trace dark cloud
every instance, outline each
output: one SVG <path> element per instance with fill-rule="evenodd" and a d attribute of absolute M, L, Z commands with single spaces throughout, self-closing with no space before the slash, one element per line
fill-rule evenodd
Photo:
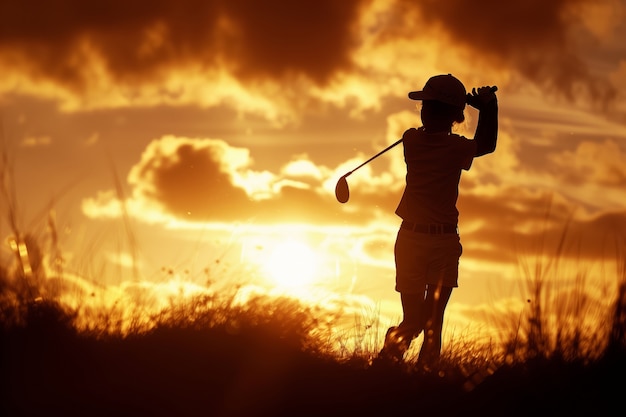
<path fill-rule="evenodd" d="M 599 79 L 592 74 L 581 52 L 576 47 L 576 36 L 588 36 L 580 20 L 584 7 L 604 7 L 591 0 L 556 0 L 547 2 L 542 0 L 520 0 L 510 1 L 488 0 L 477 2 L 462 0 L 439 1 L 435 0 L 400 0 L 406 9 L 415 10 L 420 18 L 420 25 L 415 25 L 418 32 L 424 26 L 431 29 L 442 30 L 451 38 L 452 43 L 469 49 L 478 62 L 485 58 L 501 66 L 520 72 L 526 79 L 545 88 L 562 93 L 571 98 L 581 91 L 588 93 L 595 99 L 602 100 L 613 98 L 615 92 L 606 79 Z M 407 16 L 415 18 L 410 12 Z"/>
<path fill-rule="evenodd" d="M 165 71 L 192 64 L 206 70 L 225 67 L 237 76 L 250 79 L 258 77 L 280 78 L 287 73 L 302 74 L 318 82 L 325 82 L 335 71 L 350 65 L 350 49 L 353 44 L 351 28 L 363 1 L 306 0 L 297 2 L 240 0 L 123 1 L 119 0 L 87 2 L 72 0 L 52 0 L 47 2 L 25 1 L 11 1 L 0 4 L 3 23 L 0 27 L 0 53 L 7 59 L 19 57 L 12 65 L 21 63 L 31 76 L 51 79 L 71 89 L 80 90 L 90 81 L 84 60 L 90 58 L 92 53 L 99 57 L 111 77 L 120 83 L 145 82 L 158 77 Z"/>
<path fill-rule="evenodd" d="M 169 136 L 151 143 L 144 153 L 140 162 L 133 168 L 128 180 L 135 189 L 134 196 L 155 204 L 166 214 L 176 218 L 191 221 L 206 221 L 225 222 L 254 220 L 263 223 L 286 222 L 295 222 L 316 223 L 334 221 L 340 212 L 337 203 L 328 195 L 322 196 L 312 189 L 303 189 L 292 186 L 283 186 L 269 198 L 258 200 L 250 198 L 247 192 L 235 183 L 235 171 L 248 169 L 249 158 L 243 157 L 240 148 L 238 156 L 230 152 L 231 148 L 224 141 L 214 140 L 177 138 Z"/>
<path fill-rule="evenodd" d="M 286 2 L 282 0 L 272 0 L 261 2 L 235 1 L 227 2 L 225 18 L 232 19 L 234 27 L 231 34 L 232 57 L 236 59 L 237 73 L 252 76 L 259 74 L 271 78 L 289 73 L 304 74 L 321 83 L 326 82 L 337 70 L 350 68 L 350 53 L 357 44 L 352 27 L 361 5 L 369 1 L 353 1 L 313 0 Z"/>
<path fill-rule="evenodd" d="M 142 187 L 143 197 L 156 202 L 163 206 L 166 211 L 179 218 L 193 220 L 193 219 L 228 218 L 242 216 L 242 208 L 249 204 L 247 196 L 244 190 L 232 184 L 232 178 L 221 162 L 220 148 L 208 146 L 196 147 L 189 143 L 182 143 L 170 154 L 156 147 L 149 158 L 145 158 L 133 174 L 133 181 Z"/>
<path fill-rule="evenodd" d="M 224 71 L 251 87 L 269 79 L 280 83 L 292 75 L 305 77 L 323 86 L 339 73 L 357 69 L 351 58 L 358 47 L 371 41 L 370 36 L 379 36 L 375 41 L 384 44 L 400 37 L 412 40 L 418 48 L 423 37 L 436 37 L 467 49 L 471 56 L 520 73 L 531 82 L 573 97 L 580 92 L 580 87 L 598 99 L 614 95 L 607 80 L 594 77 L 577 46 L 577 36 L 591 37 L 580 19 L 584 7 L 605 7 L 590 0 L 520 0 L 503 2 L 498 0 L 473 1 L 398 0 L 389 2 L 383 12 L 367 7 L 375 3 L 370 0 L 308 0 L 296 1 L 270 0 L 259 2 L 254 0 L 106 1 L 51 0 L 43 2 L 24 0 L 0 2 L 0 63 L 30 79 L 51 81 L 77 94 L 98 84 L 101 69 L 92 67 L 93 62 L 99 62 L 108 77 L 119 86 L 129 89 L 160 82 L 175 69 L 192 68 L 210 77 L 211 71 Z M 358 27 L 359 19 L 364 14 L 370 17 L 379 12 L 375 27 Z"/>
<path fill-rule="evenodd" d="M 527 257 L 546 255 L 558 258 L 580 261 L 614 259 L 618 256 L 623 256 L 626 242 L 623 237 L 626 233 L 626 212 L 609 212 L 590 218 L 585 218 L 577 207 L 558 198 L 558 194 L 546 193 L 533 193 L 523 189 L 511 187 L 494 196 L 480 196 L 464 194 L 459 200 L 461 237 L 467 243 L 464 253 L 468 257 L 499 262 L 510 262 Z M 490 242 L 489 248 L 481 245 L 472 248 L 472 242 Z M 468 231 L 477 224 L 481 226 L 476 229 Z"/>

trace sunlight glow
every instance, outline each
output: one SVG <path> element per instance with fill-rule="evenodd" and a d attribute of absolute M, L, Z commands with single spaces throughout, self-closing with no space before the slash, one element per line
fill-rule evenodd
<path fill-rule="evenodd" d="M 305 286 L 312 283 L 316 277 L 317 256 L 310 246 L 304 242 L 299 240 L 290 239 L 278 243 L 271 249 L 270 256 L 264 264 L 264 269 L 268 276 L 279 286 L 289 288 Z"/>

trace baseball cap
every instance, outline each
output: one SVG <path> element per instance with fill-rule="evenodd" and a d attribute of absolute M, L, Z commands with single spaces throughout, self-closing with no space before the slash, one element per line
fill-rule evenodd
<path fill-rule="evenodd" d="M 431 77 L 426 83 L 424 87 L 421 91 L 413 91 L 408 94 L 408 97 L 413 100 L 434 100 L 446 103 L 457 107 L 464 108 L 466 103 L 466 90 L 463 84 L 455 77 L 450 74 L 443 74 Z"/>

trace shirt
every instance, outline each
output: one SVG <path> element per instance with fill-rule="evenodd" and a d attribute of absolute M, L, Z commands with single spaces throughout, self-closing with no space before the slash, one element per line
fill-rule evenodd
<path fill-rule="evenodd" d="M 469 170 L 476 152 L 476 142 L 465 137 L 456 134 L 440 133 L 430 134 L 425 132 L 423 128 L 418 129 L 410 128 L 403 135 L 404 157 L 407 166 L 406 185 L 400 202 L 396 210 L 396 214 L 403 219 L 414 223 L 429 224 L 435 223 L 444 224 L 457 224 L 459 214 L 456 205 L 458 197 L 458 188 L 462 170 Z"/>

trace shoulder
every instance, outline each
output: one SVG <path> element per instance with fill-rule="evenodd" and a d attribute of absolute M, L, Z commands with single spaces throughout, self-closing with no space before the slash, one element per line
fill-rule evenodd
<path fill-rule="evenodd" d="M 413 127 L 406 130 L 403 134 L 402 138 L 405 139 L 418 136 L 421 130 Z"/>
<path fill-rule="evenodd" d="M 474 146 L 476 142 L 472 139 L 470 139 L 464 136 L 456 134 L 455 135 L 454 133 L 449 135 L 450 139 L 456 143 L 459 143 L 466 146 Z"/>
<path fill-rule="evenodd" d="M 450 135 L 452 141 L 451 145 L 455 150 L 456 153 L 464 159 L 475 156 L 477 144 L 475 140 L 471 139 L 461 135 L 455 134 Z M 464 169 L 469 169 L 469 165 L 468 167 Z"/>
<path fill-rule="evenodd" d="M 473 141 L 471 140 L 466 137 L 458 134 L 452 133 L 448 136 L 451 138 L 456 139 L 454 140 L 465 141 Z"/>

